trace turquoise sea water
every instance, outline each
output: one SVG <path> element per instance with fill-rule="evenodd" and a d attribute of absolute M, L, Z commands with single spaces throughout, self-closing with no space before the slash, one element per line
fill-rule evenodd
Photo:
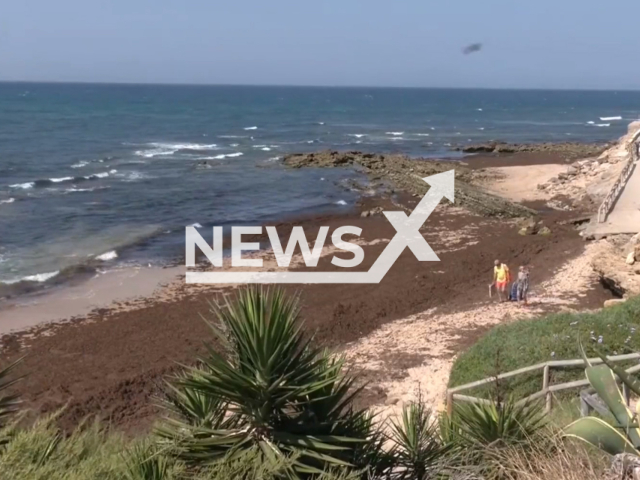
<path fill-rule="evenodd" d="M 345 179 L 355 174 L 341 170 L 284 170 L 277 161 L 284 153 L 332 148 L 401 153 L 414 156 L 457 158 L 453 146 L 493 139 L 516 142 L 612 140 L 625 132 L 627 123 L 640 117 L 640 92 L 504 91 L 476 90 L 262 87 L 113 85 L 0 83 L 0 295 L 17 285 L 59 281 L 74 273 L 134 263 L 163 263 L 182 254 L 184 226 L 197 223 L 204 227 L 242 223 L 257 224 L 284 216 L 346 209 L 356 201 L 356 194 L 345 188 Z"/>

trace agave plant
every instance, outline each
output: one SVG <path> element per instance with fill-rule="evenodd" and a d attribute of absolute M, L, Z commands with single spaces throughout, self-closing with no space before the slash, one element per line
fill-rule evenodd
<path fill-rule="evenodd" d="M 173 379 L 168 401 L 172 415 L 156 432 L 163 438 L 171 440 L 182 460 L 194 464 L 210 464 L 254 448 L 258 449 L 265 461 L 274 461 L 291 456 L 295 457 L 293 468 L 295 475 L 316 474 L 335 466 L 358 467 L 375 452 L 374 422 L 365 410 L 356 410 L 351 403 L 359 389 L 354 388 L 354 378 L 344 374 L 344 358 L 331 356 L 313 345 L 313 338 L 303 333 L 297 298 L 284 296 L 283 292 L 251 288 L 240 291 L 235 301 L 212 305 L 221 325 L 213 328 L 215 334 L 226 347 L 226 353 L 210 348 L 197 367 L 188 368 L 185 373 Z"/>
<path fill-rule="evenodd" d="M 393 446 L 390 452 L 396 459 L 396 479 L 423 480 L 430 478 L 435 478 L 438 473 L 438 469 L 444 456 L 450 451 L 450 446 L 443 443 L 439 430 L 438 422 L 433 418 L 431 412 L 420 399 L 404 406 L 401 417 L 401 421 L 392 421 L 388 438 Z"/>
<path fill-rule="evenodd" d="M 630 411 L 617 384 L 616 375 L 635 393 L 640 395 L 640 383 L 630 375 L 622 368 L 612 362 L 604 355 L 598 353 L 599 357 L 603 360 L 603 364 L 593 366 L 584 355 L 586 366 L 585 372 L 587 378 L 601 400 L 606 404 L 617 424 L 612 425 L 599 418 L 593 417 L 583 417 L 572 423 L 564 429 L 564 436 L 579 439 L 595 446 L 612 455 L 624 453 L 629 453 L 640 456 L 640 430 L 638 426 L 639 407 L 635 414 Z"/>

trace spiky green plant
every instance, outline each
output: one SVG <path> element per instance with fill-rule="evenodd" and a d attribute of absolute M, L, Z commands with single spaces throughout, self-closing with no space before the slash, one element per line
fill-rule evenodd
<path fill-rule="evenodd" d="M 445 440 L 461 447 L 479 447 L 524 444 L 535 439 L 545 426 L 546 422 L 542 408 L 539 403 L 517 405 L 511 399 L 500 403 L 493 401 L 481 404 L 457 405 L 451 418 L 445 418 L 441 425 Z"/>
<path fill-rule="evenodd" d="M 393 446 L 390 452 L 396 459 L 397 465 L 395 477 L 404 480 L 422 480 L 430 478 L 435 478 L 444 457 L 450 450 L 450 446 L 443 443 L 438 423 L 432 416 L 431 412 L 420 399 L 416 402 L 411 402 L 403 407 L 400 421 L 391 421 L 389 439 Z"/>
<path fill-rule="evenodd" d="M 354 388 L 354 379 L 344 373 L 344 358 L 331 356 L 315 346 L 311 336 L 303 334 L 297 298 L 285 296 L 281 290 L 272 291 L 250 287 L 239 292 L 235 301 L 212 306 L 221 325 L 213 328 L 215 334 L 226 347 L 226 353 L 209 348 L 197 367 L 188 368 L 186 373 L 173 379 L 170 397 L 171 411 L 180 414 L 169 419 L 157 431 L 161 437 L 172 441 L 179 458 L 191 464 L 209 464 L 256 447 L 265 461 L 275 461 L 294 454 L 293 470 L 296 475 L 315 474 L 336 466 L 361 467 L 360 460 L 371 457 L 373 422 L 366 411 L 354 409 L 351 402 L 360 389 Z"/>
<path fill-rule="evenodd" d="M 583 353 L 586 366 L 585 373 L 587 378 L 599 397 L 607 406 L 616 423 L 613 425 L 599 418 L 593 417 L 583 417 L 567 426 L 564 430 L 564 436 L 572 438 L 576 438 L 591 444 L 612 455 L 623 453 L 629 453 L 640 456 L 640 430 L 638 426 L 638 415 L 640 411 L 640 402 L 636 414 L 630 411 L 617 384 L 616 375 L 636 394 L 640 396 L 640 383 L 622 368 L 612 362 L 604 355 L 597 353 L 604 362 L 599 365 L 592 365 Z"/>
<path fill-rule="evenodd" d="M 146 441 L 143 441 L 130 448 L 124 458 L 126 480 L 169 480 L 174 477 L 171 473 L 171 467 L 166 456 L 153 444 Z"/>

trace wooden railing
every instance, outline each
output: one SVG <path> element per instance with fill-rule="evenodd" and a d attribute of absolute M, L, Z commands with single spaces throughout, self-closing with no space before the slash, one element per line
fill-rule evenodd
<path fill-rule="evenodd" d="M 637 140 L 640 136 L 640 129 L 634 136 L 627 147 L 628 153 L 628 157 L 623 169 L 612 187 L 598 209 L 597 222 L 601 223 L 605 221 L 615 202 L 624 188 L 633 171 L 634 166 L 640 155 L 639 154 L 640 145 Z"/>
<path fill-rule="evenodd" d="M 518 406 L 545 397 L 546 404 L 544 408 L 547 412 L 551 411 L 553 393 L 564 390 L 589 387 L 589 383 L 587 379 L 573 381 L 555 385 L 550 385 L 550 372 L 552 368 L 570 368 L 585 367 L 584 359 L 575 359 L 573 360 L 560 360 L 541 363 L 462 385 L 447 390 L 447 413 L 452 414 L 454 402 L 458 401 L 485 404 L 490 404 L 492 400 L 461 394 L 461 392 L 486 385 L 519 375 L 542 370 L 542 389 L 531 395 L 516 402 Z M 640 353 L 633 353 L 607 357 L 614 362 L 619 362 L 640 359 Z M 627 373 L 640 372 L 640 364 L 626 369 Z M 588 360 L 592 365 L 602 363 L 601 358 L 593 358 Z M 623 383 L 623 392 L 626 399 L 629 395 Z"/>

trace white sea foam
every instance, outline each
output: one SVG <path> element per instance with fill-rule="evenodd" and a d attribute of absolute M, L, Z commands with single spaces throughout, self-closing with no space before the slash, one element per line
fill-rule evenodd
<path fill-rule="evenodd" d="M 610 123 L 605 123 L 601 124 L 595 124 L 596 127 L 609 127 L 610 125 Z"/>
<path fill-rule="evenodd" d="M 253 145 L 253 148 L 263 148 L 267 146 L 268 145 Z"/>
<path fill-rule="evenodd" d="M 125 182 L 131 182 L 143 179 L 150 178 L 149 176 L 141 172 L 137 171 L 131 171 L 118 175 L 124 177 Z"/>
<path fill-rule="evenodd" d="M 318 125 L 325 125 L 325 122 L 318 122 Z"/>
<path fill-rule="evenodd" d="M 9 204 L 14 202 L 15 200 L 15 198 L 7 198 L 9 199 L 1 200 L 0 199 L 0 204 Z"/>
<path fill-rule="evenodd" d="M 99 172 L 101 173 L 94 174 L 84 177 L 85 178 L 89 180 L 94 179 L 104 178 L 109 177 L 110 173 L 108 172 Z"/>
<path fill-rule="evenodd" d="M 75 178 L 73 177 L 62 177 L 58 178 L 51 178 L 49 179 L 51 182 L 58 183 L 72 180 Z"/>
<path fill-rule="evenodd" d="M 8 285 L 18 283 L 23 281 L 32 282 L 37 282 L 41 283 L 46 281 L 54 277 L 59 274 L 59 271 L 55 271 L 53 272 L 43 273 L 32 275 L 26 276 L 21 278 L 0 282 Z"/>
<path fill-rule="evenodd" d="M 230 143 L 230 147 L 234 147 L 234 148 L 239 146 L 239 144 L 235 143 L 231 144 Z"/>
<path fill-rule="evenodd" d="M 334 203 L 338 204 L 336 205 L 346 206 L 347 204 L 348 203 L 344 200 L 340 200 Z"/>
<path fill-rule="evenodd" d="M 367 135 L 368 134 L 347 134 L 347 136 L 353 136 L 351 137 L 361 138 Z"/>
<path fill-rule="evenodd" d="M 96 255 L 96 260 L 103 261 L 109 261 L 118 258 L 118 253 L 114 250 L 113 250 L 97 256 Z"/>
<path fill-rule="evenodd" d="M 400 136 L 404 134 L 404 132 L 386 132 L 387 135 L 398 136 Z"/>
<path fill-rule="evenodd" d="M 246 138 L 246 136 L 230 135 L 218 135 L 218 138 L 225 138 L 229 139 L 238 138 Z"/>
<path fill-rule="evenodd" d="M 267 151 L 271 151 L 271 148 L 267 147 L 264 147 L 260 150 Z"/>
<path fill-rule="evenodd" d="M 483 111 L 483 109 L 481 108 L 477 108 L 477 111 Z"/>
<path fill-rule="evenodd" d="M 430 136 L 430 134 L 426 133 L 417 133 L 416 136 L 421 136 L 423 137 Z"/>
<path fill-rule="evenodd" d="M 401 137 L 397 136 L 390 139 L 393 141 L 398 141 L 405 140 L 404 137 Z"/>
<path fill-rule="evenodd" d="M 64 190 L 65 193 L 70 193 L 87 192 L 91 192 L 97 189 L 94 188 L 72 188 Z"/>
<path fill-rule="evenodd" d="M 614 116 L 610 117 L 600 117 L 600 120 L 603 121 L 611 121 L 622 120 L 622 117 L 620 116 Z"/>
<path fill-rule="evenodd" d="M 480 127 L 479 126 L 478 130 L 482 131 L 486 129 L 484 127 Z"/>
<path fill-rule="evenodd" d="M 136 151 L 134 155 L 142 156 L 146 158 L 152 158 L 156 156 L 163 156 L 172 155 L 180 150 L 193 150 L 200 151 L 213 150 L 217 148 L 217 144 L 202 144 L 194 143 L 176 144 L 160 142 L 153 142 L 146 145 L 153 147 L 149 149 Z"/>
<path fill-rule="evenodd" d="M 33 188 L 35 184 L 34 182 L 26 182 L 26 183 L 10 185 L 10 188 L 29 189 Z"/>
<path fill-rule="evenodd" d="M 149 145 L 154 147 L 181 150 L 185 149 L 194 150 L 211 150 L 216 148 L 218 144 L 208 144 L 188 143 L 182 144 L 160 143 L 150 143 Z"/>
<path fill-rule="evenodd" d="M 588 124 L 592 125 L 596 123 L 593 121 L 588 121 L 587 124 Z"/>
<path fill-rule="evenodd" d="M 81 168 L 86 166 L 90 163 L 86 161 L 81 161 L 75 164 L 71 165 L 71 168 Z"/>
<path fill-rule="evenodd" d="M 225 154 L 221 154 L 216 156 L 210 157 L 204 159 L 219 160 L 227 158 L 230 158 L 242 156 L 244 154 L 241 152 L 234 152 L 236 153 Z"/>
<path fill-rule="evenodd" d="M 436 128 L 434 127 L 430 127 L 432 131 L 436 130 Z"/>
<path fill-rule="evenodd" d="M 253 126 L 249 127 L 245 127 L 244 130 L 248 131 L 252 130 L 256 130 L 259 128 L 256 126 Z"/>

